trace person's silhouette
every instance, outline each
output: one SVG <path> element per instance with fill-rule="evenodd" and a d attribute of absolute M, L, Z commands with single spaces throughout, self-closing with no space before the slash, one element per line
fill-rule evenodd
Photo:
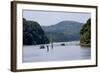
<path fill-rule="evenodd" d="M 47 44 L 47 52 L 49 52 L 49 46 Z"/>
<path fill-rule="evenodd" d="M 51 47 L 53 50 L 53 39 L 51 42 Z"/>

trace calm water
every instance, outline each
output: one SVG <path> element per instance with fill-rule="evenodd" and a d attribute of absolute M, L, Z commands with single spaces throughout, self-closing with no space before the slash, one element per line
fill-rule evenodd
<path fill-rule="evenodd" d="M 44 49 L 40 49 L 40 46 L 42 45 L 30 46 L 23 46 L 22 61 L 25 62 L 37 62 L 50 61 L 54 61 L 69 60 L 75 60 L 90 59 L 91 57 L 91 48 L 89 47 L 81 47 L 79 44 L 78 46 L 79 42 L 80 41 L 74 41 L 70 42 L 66 42 L 54 43 L 54 45 L 52 49 L 51 44 L 48 44 L 48 46 L 49 50 L 48 50 L 46 45 L 43 45 L 46 47 Z M 65 43 L 65 46 L 60 45 L 63 43 Z"/>

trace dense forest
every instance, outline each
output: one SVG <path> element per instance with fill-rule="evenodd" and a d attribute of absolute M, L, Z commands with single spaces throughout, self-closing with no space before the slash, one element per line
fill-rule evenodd
<path fill-rule="evenodd" d="M 82 28 L 80 31 L 80 44 L 83 46 L 90 46 L 91 42 L 91 19 L 88 19 L 86 23 L 85 22 L 85 26 L 84 24 Z"/>
<path fill-rule="evenodd" d="M 49 39 L 47 37 L 39 24 L 40 23 L 38 23 L 34 21 L 29 21 L 24 18 L 23 19 L 23 45 L 32 45 L 45 44 L 49 43 Z"/>
<path fill-rule="evenodd" d="M 91 19 L 87 20 L 87 22 L 85 24 L 73 21 L 63 21 L 58 23 L 54 25 L 48 26 L 40 26 L 40 25 L 39 23 L 35 21 L 31 21 L 27 20 L 24 18 L 23 19 L 23 45 L 33 45 L 46 44 L 50 43 L 50 42 L 52 38 L 53 42 L 64 42 L 71 41 L 80 40 L 80 43 L 83 47 L 84 45 L 86 46 L 90 46 L 91 40 Z"/>

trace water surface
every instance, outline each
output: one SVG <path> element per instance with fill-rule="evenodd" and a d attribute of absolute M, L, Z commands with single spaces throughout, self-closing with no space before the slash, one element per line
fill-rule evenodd
<path fill-rule="evenodd" d="M 79 45 L 79 41 L 73 41 L 71 42 L 64 42 L 54 43 L 53 47 L 52 49 L 51 44 L 47 44 L 43 45 L 46 47 L 44 49 L 40 49 L 40 46 L 42 45 L 37 45 L 33 46 L 35 45 L 27 46 L 23 46 L 22 53 L 22 61 L 25 62 L 37 62 L 52 61 L 58 61 L 73 60 L 77 60 L 90 59 L 91 57 L 91 48 L 89 47 L 82 47 Z M 46 45 L 48 45 L 49 50 L 48 50 Z M 65 45 L 65 46 L 60 44 L 64 43 Z"/>

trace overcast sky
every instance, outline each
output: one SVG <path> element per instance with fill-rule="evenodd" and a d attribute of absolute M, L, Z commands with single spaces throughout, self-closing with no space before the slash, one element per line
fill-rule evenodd
<path fill-rule="evenodd" d="M 25 20 L 30 20 L 37 21 L 40 25 L 45 26 L 53 25 L 58 23 L 62 21 L 66 21 L 70 20 L 71 21 L 75 21 L 79 22 L 84 23 L 91 17 L 91 14 L 89 13 L 83 13 L 69 12 L 61 12 L 47 11 L 37 11 L 27 10 L 23 10 L 23 18 L 27 19 Z"/>

